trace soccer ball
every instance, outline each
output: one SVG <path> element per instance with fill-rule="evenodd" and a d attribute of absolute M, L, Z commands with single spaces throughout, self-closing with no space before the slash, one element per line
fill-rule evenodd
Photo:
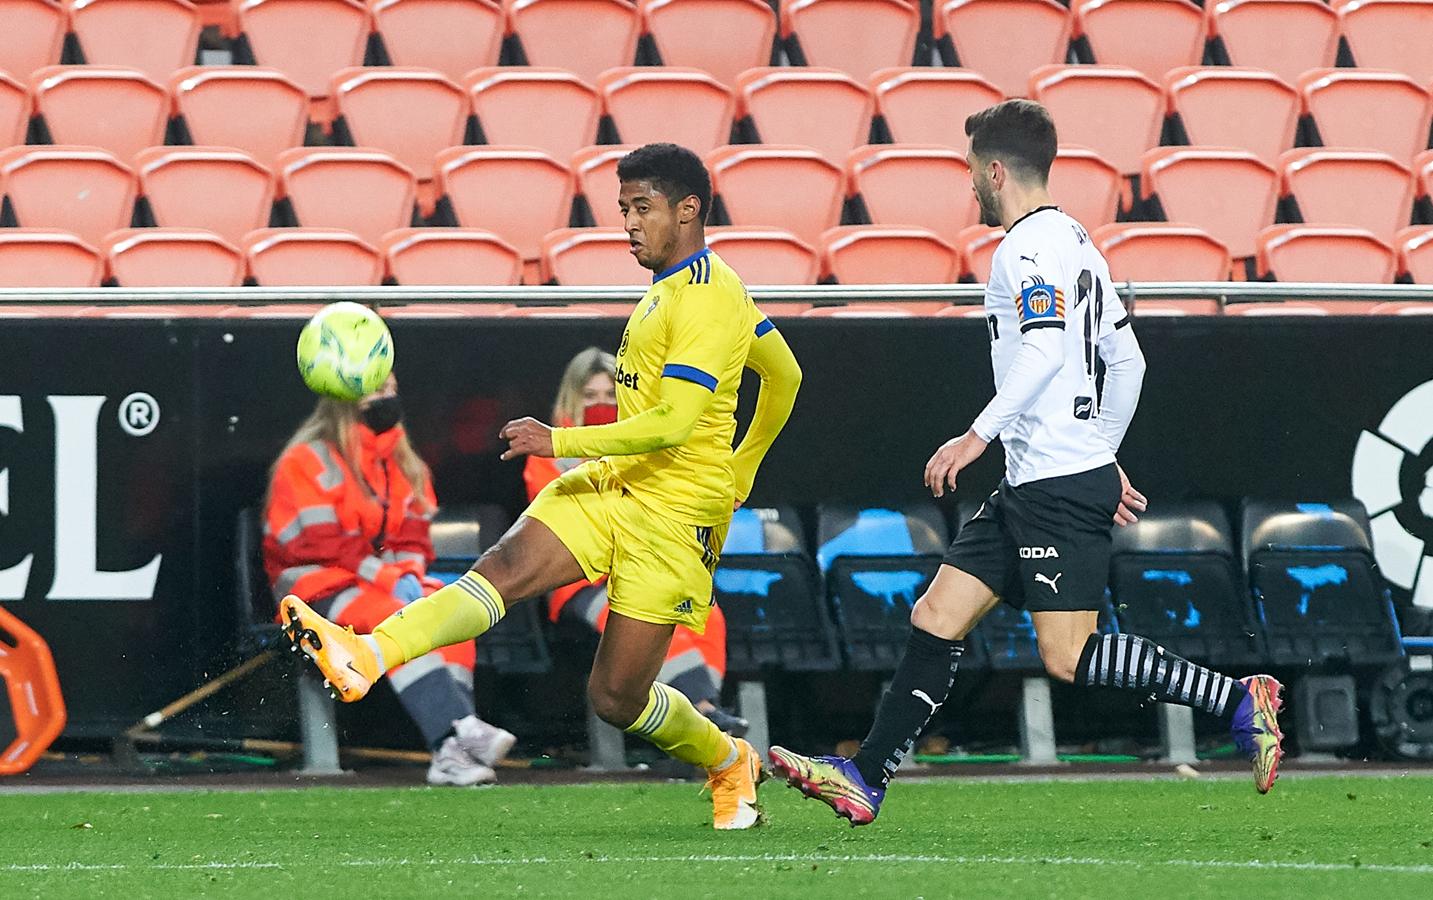
<path fill-rule="evenodd" d="M 335 302 L 320 309 L 300 332 L 297 345 L 297 362 L 299 371 L 308 388 L 319 395 L 346 401 L 356 401 L 378 389 L 387 380 L 393 365 L 394 350 L 390 332 L 384 320 L 369 308 L 354 302 Z"/>

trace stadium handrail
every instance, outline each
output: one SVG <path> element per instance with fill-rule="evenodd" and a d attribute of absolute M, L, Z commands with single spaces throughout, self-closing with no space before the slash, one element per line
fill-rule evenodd
<path fill-rule="evenodd" d="M 523 306 L 534 305 L 635 302 L 645 290 L 641 285 L 588 286 L 389 286 L 288 287 L 58 288 L 0 288 L 0 305 L 134 305 L 157 304 L 218 305 L 296 303 L 325 303 L 344 299 L 381 306 L 408 303 L 497 303 Z M 1214 299 L 1224 302 L 1319 301 L 1433 301 L 1433 285 L 1266 282 L 1118 282 L 1115 287 L 1126 303 L 1142 298 L 1167 300 Z M 945 301 L 953 305 L 977 305 L 983 301 L 984 284 L 793 285 L 748 286 L 751 294 L 760 301 L 817 304 Z"/>

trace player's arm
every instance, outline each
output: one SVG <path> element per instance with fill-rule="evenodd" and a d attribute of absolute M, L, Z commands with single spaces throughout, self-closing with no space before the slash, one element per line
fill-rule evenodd
<path fill-rule="evenodd" d="M 763 318 L 757 327 L 745 365 L 759 375 L 761 384 L 753 418 L 741 443 L 733 455 L 732 462 L 738 503 L 744 503 L 751 492 L 758 467 L 790 416 L 802 378 L 801 369 L 784 338 L 768 319 Z"/>
<path fill-rule="evenodd" d="M 979 458 L 989 444 L 1036 401 L 1062 367 L 1064 360 L 1065 306 L 1058 273 L 1019 271 L 1008 276 L 1008 283 L 1024 285 L 1015 299 L 1019 310 L 1021 345 L 995 396 L 964 434 L 947 442 L 930 459 L 925 470 L 925 483 L 938 498 L 948 489 L 955 490 L 958 472 Z"/>
<path fill-rule="evenodd" d="M 1099 342 L 1100 358 L 1106 363 L 1097 428 L 1109 444 L 1111 451 L 1117 453 L 1132 420 L 1141 393 L 1146 364 L 1141 348 L 1129 324 L 1129 317 L 1125 316 Z M 1147 508 L 1147 499 L 1133 487 L 1120 467 L 1121 499 L 1114 519 L 1118 525 L 1125 526 L 1138 522 L 1138 514 Z"/>
<path fill-rule="evenodd" d="M 552 448 L 557 457 L 596 457 L 614 455 L 635 455 L 681 445 L 690 437 L 699 418 L 711 402 L 717 380 L 703 371 L 687 371 L 684 366 L 669 364 L 664 367 L 657 404 L 637 415 L 611 424 L 552 429 Z"/>
<path fill-rule="evenodd" d="M 1106 365 L 1097 424 L 1100 433 L 1107 441 L 1112 452 L 1117 453 L 1132 420 L 1141 392 L 1147 363 L 1126 315 L 1113 329 L 1099 341 L 1100 358 Z"/>
<path fill-rule="evenodd" d="M 524 453 L 541 456 L 588 457 L 641 454 L 685 444 L 702 414 L 709 406 L 718 387 L 718 379 L 746 325 L 746 319 L 736 320 L 732 303 L 716 285 L 687 285 L 659 314 L 667 315 L 668 348 L 659 386 L 658 403 L 639 414 L 608 425 L 550 429 L 529 420 L 520 420 L 505 427 L 500 435 L 513 442 L 501 458 L 508 459 Z M 539 429 L 551 435 L 547 442 L 533 432 Z"/>

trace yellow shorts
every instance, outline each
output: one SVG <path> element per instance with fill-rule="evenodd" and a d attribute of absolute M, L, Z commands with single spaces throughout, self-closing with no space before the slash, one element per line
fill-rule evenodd
<path fill-rule="evenodd" d="M 524 513 L 549 527 L 577 560 L 590 581 L 608 574 L 607 592 L 612 612 L 645 622 L 682 624 L 701 634 L 713 603 L 713 575 L 730 521 L 709 527 L 677 522 L 641 504 L 600 459 L 579 466 L 563 474 L 541 491 Z"/>

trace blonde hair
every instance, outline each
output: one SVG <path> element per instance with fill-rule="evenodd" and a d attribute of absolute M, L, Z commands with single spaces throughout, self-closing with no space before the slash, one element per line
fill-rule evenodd
<path fill-rule="evenodd" d="M 584 406 L 583 391 L 587 382 L 595 375 L 604 374 L 615 380 L 616 360 L 613 355 L 596 347 L 589 347 L 576 355 L 568 364 L 561 379 L 553 412 L 554 424 L 565 422 L 581 425 Z"/>
<path fill-rule="evenodd" d="M 358 461 L 353 432 L 359 420 L 359 407 L 357 403 L 321 398 L 307 418 L 300 424 L 285 446 L 279 460 L 296 447 L 316 441 L 323 442 L 336 449 L 369 498 L 376 499 L 376 494 L 363 476 Z M 394 461 L 412 487 L 415 505 L 420 512 L 427 513 L 433 512 L 426 495 L 426 490 L 430 477 L 429 468 L 413 447 L 408 436 L 405 432 L 398 439 L 394 453 Z M 270 470 L 270 494 L 278 465 L 277 459 Z M 266 496 L 265 507 L 270 503 Z"/>

